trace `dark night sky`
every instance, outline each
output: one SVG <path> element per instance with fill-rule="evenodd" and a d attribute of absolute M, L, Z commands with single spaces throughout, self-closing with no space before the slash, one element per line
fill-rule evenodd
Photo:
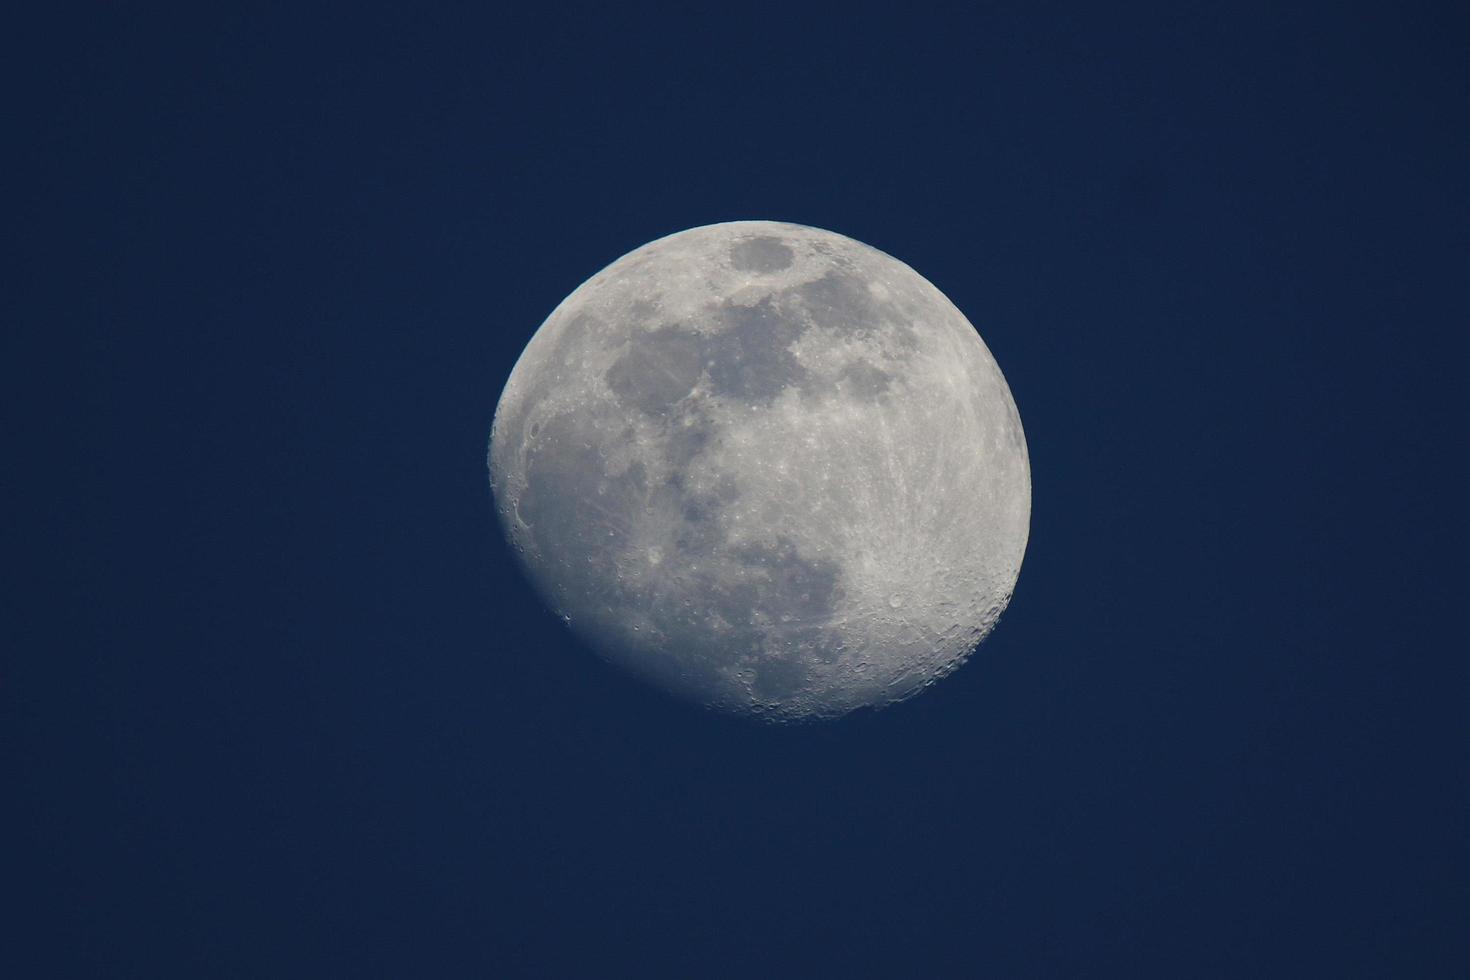
<path fill-rule="evenodd" d="M 1470 228 L 1467 36 L 1456 6 L 1030 4 L 938 18 L 910 8 L 670 12 L 332 7 L 76 7 L 5 31 L 10 177 L 3 337 L 9 512 L 0 712 L 5 791 L 6 977 L 802 976 L 1465 976 L 1468 880 L 1461 461 Z M 975 322 L 1008 377 L 1028 433 L 1035 488 L 1031 543 L 1012 607 L 969 665 L 914 701 L 825 725 L 775 730 L 706 714 L 643 687 L 580 649 L 521 581 L 495 525 L 483 460 L 493 407 L 520 349 L 562 296 L 629 248 L 685 227 L 738 218 L 776 218 L 834 229 L 902 258 L 939 286 Z"/>

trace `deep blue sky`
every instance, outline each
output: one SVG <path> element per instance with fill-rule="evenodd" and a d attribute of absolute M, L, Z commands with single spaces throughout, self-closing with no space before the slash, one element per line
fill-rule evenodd
<path fill-rule="evenodd" d="M 6 820 L 7 976 L 205 977 L 446 976 L 1465 976 L 1467 908 L 1463 520 L 1463 374 L 1470 250 L 1467 36 L 1456 5 L 1029 4 L 938 18 L 916 9 L 598 11 L 289 6 L 79 7 L 6 31 L 8 284 L 3 294 L 10 572 L 0 693 Z M 769 730 L 705 714 L 646 689 L 582 651 L 521 582 L 494 523 L 483 459 L 494 403 L 520 349 L 556 302 L 594 271 L 640 243 L 696 224 L 769 217 L 832 228 L 905 259 L 976 323 L 1009 379 L 1028 434 L 1035 486 L 1032 540 L 1012 608 L 969 666 L 904 706 L 819 727 Z"/>

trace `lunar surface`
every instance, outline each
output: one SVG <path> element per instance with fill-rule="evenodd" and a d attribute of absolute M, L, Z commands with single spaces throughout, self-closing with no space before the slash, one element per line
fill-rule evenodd
<path fill-rule="evenodd" d="M 971 324 L 937 289 L 908 266 L 874 248 L 831 232 L 790 224 L 746 220 L 697 228 L 646 244 L 597 273 L 562 302 L 535 334 L 512 372 L 496 410 L 489 454 L 490 476 L 501 524 L 540 595 L 598 653 L 671 691 L 715 708 L 779 721 L 830 717 L 907 698 L 959 666 L 989 633 L 1011 597 L 1028 539 L 1031 489 L 1027 447 L 1015 403 L 994 359 Z"/>

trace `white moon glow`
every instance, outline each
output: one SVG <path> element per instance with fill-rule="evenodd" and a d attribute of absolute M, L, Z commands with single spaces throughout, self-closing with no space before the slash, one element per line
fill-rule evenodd
<path fill-rule="evenodd" d="M 937 289 L 905 264 L 860 242 L 816 228 L 750 220 L 695 228 L 645 245 L 608 266 L 566 298 L 535 334 L 511 374 L 496 411 L 489 455 L 490 476 L 502 525 L 540 595 L 598 653 L 683 696 L 720 709 L 784 720 L 833 716 L 906 698 L 957 667 L 993 628 L 1014 588 L 1028 538 L 1031 488 L 1026 444 L 1016 407 L 996 362 L 969 322 Z"/>

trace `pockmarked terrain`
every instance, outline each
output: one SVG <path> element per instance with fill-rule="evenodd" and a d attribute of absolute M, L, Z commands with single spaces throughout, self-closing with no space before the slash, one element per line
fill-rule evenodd
<path fill-rule="evenodd" d="M 1018 412 L 998 366 L 972 325 L 935 287 L 902 262 L 857 241 L 811 227 L 749 220 L 696 228 L 652 242 L 614 262 L 574 291 L 540 327 L 514 368 L 496 411 L 488 459 L 501 524 L 541 596 L 598 653 L 679 694 L 716 708 L 779 720 L 831 717 L 904 699 L 956 668 L 992 630 L 1014 589 L 1028 538 L 1031 488 L 1027 448 Z"/>

